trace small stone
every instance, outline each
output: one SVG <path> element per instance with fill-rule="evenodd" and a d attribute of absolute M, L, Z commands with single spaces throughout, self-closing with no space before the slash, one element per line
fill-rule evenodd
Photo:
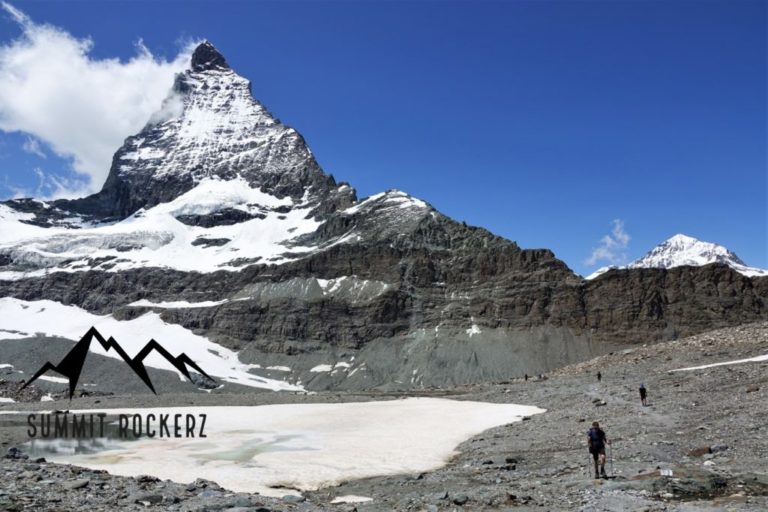
<path fill-rule="evenodd" d="M 194 485 L 195 485 L 199 488 L 204 488 L 220 490 L 222 488 L 215 482 L 200 478 L 199 478 L 194 481 Z"/>
<path fill-rule="evenodd" d="M 711 453 L 715 453 L 722 452 L 728 449 L 727 445 L 720 443 L 718 443 L 711 446 L 710 445 L 710 449 Z"/>
<path fill-rule="evenodd" d="M 237 507 L 252 507 L 253 505 L 251 499 L 247 497 L 241 496 L 234 501 L 234 506 Z"/>
<path fill-rule="evenodd" d="M 22 459 L 28 459 L 28 455 L 23 454 L 19 448 L 15 447 L 10 447 L 4 457 L 4 458 L 17 460 Z"/>
<path fill-rule="evenodd" d="M 89 485 L 90 481 L 87 479 L 78 479 L 74 480 L 62 482 L 62 486 L 66 489 L 71 490 L 80 489 L 85 487 Z"/>
<path fill-rule="evenodd" d="M 746 388 L 746 392 L 749 393 L 758 392 L 760 389 L 761 388 L 757 385 L 751 385 Z"/>
<path fill-rule="evenodd" d="M 129 497 L 129 503 L 139 503 L 147 505 L 150 504 L 160 504 L 163 500 L 163 496 L 158 494 L 150 493 L 139 493 Z"/>
<path fill-rule="evenodd" d="M 306 501 L 306 497 L 299 495 L 286 495 L 282 497 L 282 501 L 286 503 L 301 503 L 305 501 Z"/>
<path fill-rule="evenodd" d="M 693 449 L 688 452 L 688 455 L 692 457 L 700 457 L 706 454 L 707 454 L 711 453 L 711 449 L 708 445 L 703 447 L 699 447 Z"/>
<path fill-rule="evenodd" d="M 221 496 L 224 494 L 220 491 L 219 491 L 211 489 L 206 489 L 199 493 L 197 497 L 206 498 L 216 498 Z"/>
<path fill-rule="evenodd" d="M 457 494 L 453 499 L 453 503 L 457 505 L 462 506 L 468 502 L 469 500 L 468 496 L 464 494 Z"/>

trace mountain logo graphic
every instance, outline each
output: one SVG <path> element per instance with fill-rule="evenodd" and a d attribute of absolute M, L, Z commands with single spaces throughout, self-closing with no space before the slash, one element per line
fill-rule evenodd
<path fill-rule="evenodd" d="M 145 345 L 137 355 L 131 358 L 113 337 L 106 339 L 101 335 L 95 327 L 91 327 L 86 333 L 57 365 L 47 362 L 38 370 L 32 378 L 24 383 L 23 389 L 51 369 L 69 379 L 69 395 L 71 401 L 92 341 L 95 338 L 107 352 L 113 348 L 118 354 L 142 380 L 155 395 L 157 393 L 142 361 L 154 350 L 161 355 L 188 379 L 192 380 L 188 367 L 193 369 L 210 380 L 214 380 L 183 352 L 178 356 L 172 355 L 156 341 L 152 339 Z"/>

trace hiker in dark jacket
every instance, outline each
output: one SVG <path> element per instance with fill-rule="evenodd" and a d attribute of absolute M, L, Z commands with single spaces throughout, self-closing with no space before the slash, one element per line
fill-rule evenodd
<path fill-rule="evenodd" d="M 639 388 L 639 391 L 642 405 L 647 407 L 647 390 L 644 385 L 645 384 L 641 384 Z"/>
<path fill-rule="evenodd" d="M 600 371 L 598 371 L 597 374 L 597 378 L 598 382 L 600 382 L 602 378 L 602 375 Z"/>
<path fill-rule="evenodd" d="M 605 467 L 606 456 L 605 445 L 610 443 L 606 436 L 605 432 L 600 428 L 598 422 L 593 422 L 592 426 L 587 432 L 587 437 L 589 452 L 592 456 L 594 465 L 595 474 L 595 478 L 606 478 Z M 600 467 L 600 471 L 598 473 L 598 463 Z"/>

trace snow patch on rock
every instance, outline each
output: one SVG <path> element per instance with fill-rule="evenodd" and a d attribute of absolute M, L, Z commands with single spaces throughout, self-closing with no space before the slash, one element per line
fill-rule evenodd
<path fill-rule="evenodd" d="M 131 357 L 137 354 L 152 337 L 174 356 L 184 352 L 211 376 L 224 381 L 252 387 L 276 390 L 303 390 L 300 386 L 281 381 L 257 376 L 249 372 L 250 366 L 240 362 L 236 353 L 180 326 L 164 322 L 156 312 L 148 312 L 135 319 L 124 321 L 116 320 L 110 315 L 101 316 L 92 314 L 76 306 L 68 306 L 49 300 L 33 301 L 29 302 L 13 298 L 0 298 L 0 316 L 7 327 L 38 332 L 50 336 L 58 336 L 78 341 L 92 325 L 106 336 L 113 336 Z M 143 361 L 147 366 L 171 371 L 183 377 L 166 359 L 153 352 Z M 113 350 L 105 351 L 99 343 L 91 343 L 90 350 L 103 356 L 121 359 Z M 58 379 L 47 376 L 47 380 Z"/>

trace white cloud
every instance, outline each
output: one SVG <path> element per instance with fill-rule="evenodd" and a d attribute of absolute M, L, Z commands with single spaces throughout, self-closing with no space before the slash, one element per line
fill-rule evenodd
<path fill-rule="evenodd" d="M 26 152 L 37 156 L 41 158 L 46 158 L 46 154 L 42 150 L 40 143 L 37 138 L 31 137 L 27 137 L 22 145 L 22 149 Z"/>
<path fill-rule="evenodd" d="M 614 219 L 611 224 L 613 225 L 611 233 L 602 237 L 598 246 L 592 250 L 591 255 L 585 260 L 585 264 L 589 266 L 595 265 L 601 261 L 605 261 L 610 264 L 619 264 L 626 261 L 626 254 L 623 252 L 627 247 L 631 238 L 624 230 L 624 222 L 620 219 Z"/>
<path fill-rule="evenodd" d="M 39 180 L 36 188 L 33 193 L 25 193 L 24 197 L 34 197 L 38 199 L 46 200 L 62 198 L 72 198 L 81 197 L 90 193 L 89 182 L 86 178 L 77 177 L 68 177 L 51 173 L 47 173 L 37 166 L 33 171 Z"/>
<path fill-rule="evenodd" d="M 74 171 L 82 175 L 88 192 L 99 190 L 108 173 L 112 156 L 126 137 L 139 131 L 159 108 L 171 89 L 174 75 L 188 66 L 192 47 L 188 45 L 171 61 L 156 57 L 140 42 L 136 45 L 136 56 L 126 61 L 93 58 L 90 53 L 94 43 L 89 39 L 78 39 L 60 28 L 34 22 L 22 12 L 6 2 L 0 2 L 0 7 L 22 28 L 18 39 L 0 43 L 0 130 L 8 132 L 23 132 L 33 137 L 27 140 L 44 143 L 55 154 L 71 160 Z"/>
<path fill-rule="evenodd" d="M 9 183 L 8 176 L 4 176 L 2 187 L 11 192 L 12 199 L 33 197 L 42 200 L 49 200 L 63 198 L 73 198 L 82 197 L 90 193 L 89 184 L 87 177 L 77 175 L 68 177 L 63 175 L 44 171 L 41 167 L 36 167 L 31 170 L 37 179 L 36 185 L 27 187 Z"/>

